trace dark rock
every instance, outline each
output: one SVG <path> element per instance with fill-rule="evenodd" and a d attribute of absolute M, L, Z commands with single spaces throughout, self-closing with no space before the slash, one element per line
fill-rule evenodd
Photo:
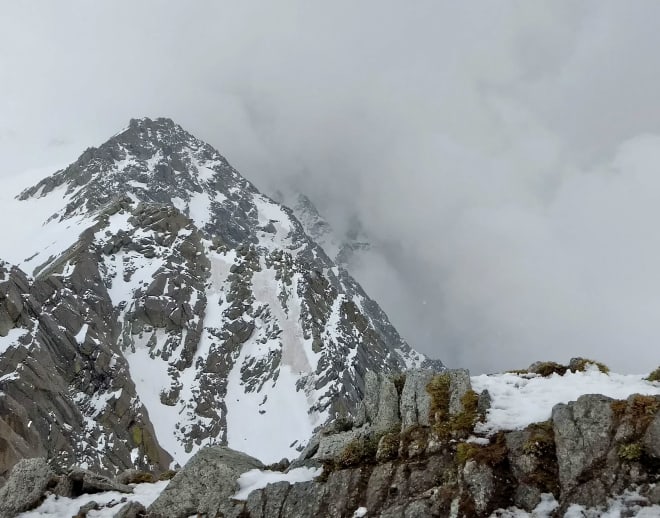
<path fill-rule="evenodd" d="M 84 494 L 91 494 L 109 491 L 115 491 L 123 493 L 132 493 L 133 489 L 130 486 L 116 482 L 106 477 L 80 468 L 74 468 L 67 473 L 67 477 L 71 482 L 71 488 L 72 494 L 67 496 L 75 497 Z"/>
<path fill-rule="evenodd" d="M 137 502 L 129 502 L 122 507 L 119 512 L 114 515 L 114 518 L 142 518 L 147 516 L 147 510 L 141 503 Z"/>
<path fill-rule="evenodd" d="M 646 431 L 643 438 L 643 445 L 649 455 L 658 460 L 660 460 L 660 411 L 658 411 Z"/>

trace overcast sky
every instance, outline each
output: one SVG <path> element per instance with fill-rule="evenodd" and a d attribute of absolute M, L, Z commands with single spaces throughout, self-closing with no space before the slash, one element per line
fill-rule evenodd
<path fill-rule="evenodd" d="M 137 116 L 168 116 L 221 151 L 243 174 L 267 192 L 293 182 L 307 192 L 339 230 L 356 215 L 379 248 L 355 267 L 359 278 L 414 347 L 448 363 L 480 372 L 520 367 L 542 358 L 565 362 L 577 355 L 594 357 L 623 372 L 648 372 L 660 363 L 660 1 L 424 1 L 406 2 L 372 1 L 296 2 L 33 1 L 5 3 L 0 20 L 0 177 L 16 179 L 23 170 L 72 162 L 87 145 L 98 145 Z"/>

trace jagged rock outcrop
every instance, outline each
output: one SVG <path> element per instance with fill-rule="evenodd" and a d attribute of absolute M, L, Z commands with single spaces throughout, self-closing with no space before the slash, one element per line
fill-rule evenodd
<path fill-rule="evenodd" d="M 557 405 L 553 410 L 552 418 L 555 440 L 561 494 L 565 501 L 592 506 L 602 503 L 609 495 L 617 494 L 634 485 L 647 489 L 660 481 L 660 458 L 657 440 L 657 422 L 660 417 L 660 396 L 646 396 L 634 394 L 625 401 L 616 401 L 600 395 L 585 395 L 566 405 Z"/>
<path fill-rule="evenodd" d="M 306 451 L 293 466 L 316 461 L 326 466 L 323 476 L 313 481 L 296 484 L 278 483 L 250 493 L 241 516 L 266 518 L 273 516 L 352 516 L 357 509 L 365 508 L 368 516 L 406 517 L 446 516 L 465 517 L 487 517 L 497 509 L 515 506 L 530 512 L 550 494 L 559 502 L 558 513 L 563 513 L 570 504 L 577 503 L 592 507 L 606 504 L 609 497 L 633 488 L 640 494 L 634 505 L 659 504 L 660 458 L 654 443 L 660 418 L 660 396 L 633 395 L 624 402 L 597 395 L 584 395 L 575 402 L 555 406 L 551 421 L 531 424 L 522 430 L 501 431 L 489 437 L 467 440 L 479 419 L 478 396 L 472 391 L 466 372 L 458 370 L 434 375 L 420 370 L 408 373 L 397 401 L 401 415 L 411 415 L 411 401 L 422 401 L 427 396 L 431 411 L 419 414 L 421 418 L 410 418 L 387 432 L 376 432 L 368 418 L 360 427 L 340 431 L 329 426 L 318 435 L 318 451 Z M 366 415 L 373 418 L 391 381 L 375 375 L 367 385 L 370 391 L 365 397 Z M 420 383 L 421 379 L 428 380 L 425 387 Z"/>
<path fill-rule="evenodd" d="M 585 395 L 570 403 L 555 405 L 551 420 L 531 424 L 520 430 L 500 430 L 486 437 L 474 427 L 482 417 L 479 410 L 479 395 L 472 391 L 466 371 L 459 370 L 433 374 L 418 369 L 401 376 L 369 375 L 364 406 L 364 422 L 358 426 L 346 419 L 327 425 L 313 438 L 317 448 L 311 447 L 295 462 L 280 462 L 267 469 L 285 470 L 303 466 L 324 466 L 321 476 L 303 483 L 276 482 L 251 492 L 245 500 L 234 500 L 240 474 L 252 469 L 265 469 L 261 461 L 218 445 L 201 449 L 146 511 L 150 517 L 202 515 L 248 518 L 297 517 L 348 517 L 358 515 L 394 517 L 432 517 L 481 518 L 513 506 L 530 512 L 542 502 L 548 509 L 557 506 L 554 515 L 561 516 L 572 503 L 594 508 L 605 505 L 610 497 L 632 491 L 635 497 L 622 504 L 625 513 L 636 512 L 651 504 L 660 504 L 660 459 L 656 446 L 657 429 L 660 418 L 660 396 L 631 395 L 627 400 L 615 400 L 599 395 Z M 77 469 L 55 476 L 43 460 L 21 461 L 34 466 L 36 494 L 26 483 L 9 483 L 15 501 L 37 503 L 49 493 L 75 495 L 84 487 L 76 483 L 81 473 L 93 482 L 87 490 L 94 491 L 112 487 L 113 482 Z M 420 419 L 400 420 L 388 430 L 378 428 L 380 410 L 410 410 L 410 401 L 423 401 L 422 390 L 428 395 L 429 410 Z M 145 511 L 137 503 L 116 509 L 120 516 L 138 516 Z M 24 480 L 24 467 L 20 463 L 10 480 Z M 136 473 L 126 472 L 126 482 Z M 425 387 L 419 382 L 428 379 Z"/>

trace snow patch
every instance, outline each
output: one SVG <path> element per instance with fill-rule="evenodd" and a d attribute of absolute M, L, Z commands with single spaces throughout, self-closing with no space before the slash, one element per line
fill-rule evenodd
<path fill-rule="evenodd" d="M 84 343 L 89 327 L 89 326 L 86 322 L 81 328 L 79 332 L 75 335 L 75 339 L 77 343 L 81 345 Z"/>
<path fill-rule="evenodd" d="M 8 334 L 4 337 L 0 336 L 0 355 L 6 351 L 11 347 L 17 344 L 20 338 L 27 334 L 29 331 L 23 328 L 13 328 L 9 330 Z"/>
<path fill-rule="evenodd" d="M 473 376 L 471 380 L 473 388 L 477 393 L 487 389 L 492 397 L 491 407 L 488 411 L 486 422 L 477 424 L 476 433 L 493 433 L 499 430 L 511 430 L 522 429 L 530 424 L 550 420 L 552 408 L 557 404 L 575 401 L 583 394 L 601 394 L 616 399 L 625 399 L 632 394 L 654 395 L 660 393 L 660 385 L 644 380 L 642 375 L 625 375 L 613 373 L 605 374 L 594 368 L 585 372 L 569 372 L 562 376 L 554 374 L 549 377 L 543 377 L 536 375 L 520 375 L 509 373 Z"/>
<path fill-rule="evenodd" d="M 109 507 L 105 507 L 99 510 L 92 510 L 87 514 L 87 518 L 111 518 L 128 502 L 139 502 L 147 508 L 162 492 L 170 481 L 161 481 L 154 483 L 146 483 L 135 485 L 132 494 L 126 494 L 112 491 L 92 494 L 84 494 L 76 498 L 60 497 L 53 495 L 48 496 L 40 506 L 33 510 L 19 514 L 16 518 L 64 517 L 77 515 L 80 507 L 93 501 L 97 502 L 100 506 L 113 505 Z M 126 499 L 125 503 L 121 503 L 122 499 Z"/>
<path fill-rule="evenodd" d="M 247 471 L 240 476 L 237 482 L 239 486 L 239 491 L 231 497 L 237 500 L 246 500 L 248 496 L 252 491 L 266 487 L 269 484 L 283 481 L 293 483 L 310 481 L 321 475 L 323 468 L 310 468 L 302 467 L 293 469 L 285 473 L 281 472 L 255 469 Z"/>

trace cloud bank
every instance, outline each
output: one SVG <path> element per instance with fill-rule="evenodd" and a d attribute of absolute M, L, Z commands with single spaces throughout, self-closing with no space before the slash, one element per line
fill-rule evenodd
<path fill-rule="evenodd" d="M 308 194 L 339 230 L 356 215 L 379 248 L 356 265 L 357 276 L 413 346 L 454 366 L 465 366 L 477 373 L 521 366 L 540 359 L 566 361 L 573 355 L 593 356 L 621 371 L 647 372 L 657 365 L 660 334 L 660 243 L 655 228 L 660 218 L 660 71 L 658 60 L 660 5 L 656 2 L 416 2 L 413 6 L 390 1 L 340 2 L 327 4 L 293 1 L 274 3 L 193 2 L 33 2 L 8 5 L 0 22 L 0 176 L 14 176 L 24 169 L 71 161 L 85 146 L 99 144 L 136 116 L 169 116 L 219 149 L 242 173 L 266 191 L 292 183 Z"/>

